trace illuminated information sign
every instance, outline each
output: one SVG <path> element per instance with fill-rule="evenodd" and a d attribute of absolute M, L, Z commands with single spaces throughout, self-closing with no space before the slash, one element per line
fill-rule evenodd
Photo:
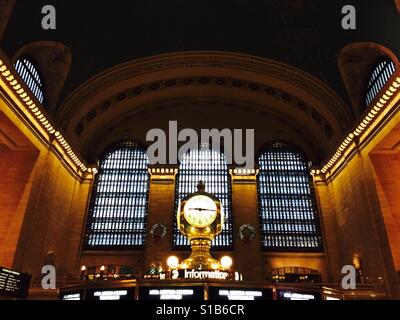
<path fill-rule="evenodd" d="M 61 296 L 61 300 L 68 301 L 77 301 L 82 300 L 82 298 L 81 293 L 67 293 L 69 294 L 65 294 Z"/>
<path fill-rule="evenodd" d="M 139 292 L 139 299 L 142 300 L 200 300 L 204 300 L 204 287 L 140 287 Z"/>
<path fill-rule="evenodd" d="M 278 292 L 278 300 L 309 300 L 321 300 L 321 294 L 316 292 L 297 292 L 280 290 Z"/>
<path fill-rule="evenodd" d="M 209 287 L 209 300 L 219 300 L 242 301 L 246 301 L 267 300 L 273 300 L 273 294 L 272 289 L 251 289 L 233 288 L 213 287 Z"/>
<path fill-rule="evenodd" d="M 112 301 L 119 300 L 133 300 L 134 296 L 134 289 L 132 288 L 123 288 L 121 289 L 92 289 L 87 291 L 86 299 L 89 300 Z"/>
<path fill-rule="evenodd" d="M 30 275 L 22 273 L 5 268 L 0 267 L 0 296 L 7 297 L 26 299 L 28 295 L 30 285 L 31 277 Z"/>

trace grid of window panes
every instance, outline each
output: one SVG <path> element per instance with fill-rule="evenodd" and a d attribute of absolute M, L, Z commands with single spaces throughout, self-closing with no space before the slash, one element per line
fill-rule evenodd
<path fill-rule="evenodd" d="M 383 88 L 395 72 L 397 70 L 393 61 L 386 57 L 379 62 L 373 71 L 370 77 L 368 84 L 365 103 L 367 107 L 372 103 L 379 93 Z"/>
<path fill-rule="evenodd" d="M 42 103 L 44 102 L 43 84 L 41 78 L 37 69 L 32 62 L 25 58 L 17 60 L 14 67 L 17 72 L 39 102 Z"/>
<path fill-rule="evenodd" d="M 117 146 L 105 155 L 101 161 L 98 175 L 97 175 L 90 206 L 86 237 L 86 249 L 117 248 L 136 248 L 143 247 L 145 243 L 146 231 L 146 225 L 149 185 L 148 160 L 146 151 L 133 142 L 125 142 Z"/>
<path fill-rule="evenodd" d="M 258 158 L 260 171 L 258 177 L 258 188 L 262 247 L 267 250 L 274 251 L 322 251 L 322 239 L 320 231 L 316 201 L 311 181 L 311 177 L 308 171 L 308 164 L 304 157 L 291 146 L 281 142 L 277 142 L 269 146 Z"/>
<path fill-rule="evenodd" d="M 224 213 L 224 226 L 221 234 L 214 239 L 212 246 L 216 249 L 229 249 L 233 247 L 232 226 L 231 193 L 230 176 L 228 171 L 225 155 L 204 146 L 196 150 L 189 151 L 182 159 L 176 181 L 176 194 L 175 213 L 178 208 L 179 201 L 191 194 L 197 191 L 197 186 L 199 181 L 203 181 L 206 187 L 205 191 L 215 196 L 221 201 Z M 174 246 L 177 248 L 187 248 L 189 244 L 186 238 L 178 231 L 176 219 L 174 217 Z"/>

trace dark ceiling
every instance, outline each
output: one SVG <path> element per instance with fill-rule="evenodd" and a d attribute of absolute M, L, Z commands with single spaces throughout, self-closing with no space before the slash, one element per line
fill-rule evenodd
<path fill-rule="evenodd" d="M 400 53 L 400 43 L 398 35 L 400 28 L 400 16 L 397 11 L 393 0 L 221 0 L 148 0 L 137 1 L 117 0 L 110 1 L 41 0 L 18 0 L 14 12 L 0 46 L 4 49 L 10 57 L 22 46 L 33 41 L 46 40 L 62 42 L 72 49 L 73 59 L 72 69 L 63 92 L 64 97 L 83 82 L 101 71 L 126 61 L 162 53 L 192 50 L 216 50 L 246 53 L 273 59 L 296 66 L 324 81 L 340 94 L 347 103 L 349 101 L 337 67 L 337 55 L 340 49 L 352 42 L 374 42 L 382 44 L 396 53 Z M 341 27 L 341 7 L 350 3 L 357 7 L 358 27 L 356 31 L 344 31 Z M 53 4 L 57 10 L 57 31 L 46 31 L 41 28 L 41 7 L 47 4 Z"/>

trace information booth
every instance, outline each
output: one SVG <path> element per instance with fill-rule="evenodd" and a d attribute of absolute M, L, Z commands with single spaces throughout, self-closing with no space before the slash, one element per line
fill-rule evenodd
<path fill-rule="evenodd" d="M 318 286 L 282 284 L 240 283 L 232 281 L 212 281 L 206 280 L 201 282 L 188 280 L 183 281 L 157 280 L 129 280 L 127 281 L 94 281 L 82 282 L 82 285 L 75 286 L 71 286 L 60 289 L 59 300 L 66 300 L 171 300 L 193 300 L 202 301 L 206 300 L 211 301 L 246 301 L 269 300 L 343 300 L 343 293 L 339 291 Z"/>

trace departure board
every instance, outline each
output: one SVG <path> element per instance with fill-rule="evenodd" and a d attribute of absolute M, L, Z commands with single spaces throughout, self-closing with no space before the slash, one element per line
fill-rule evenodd
<path fill-rule="evenodd" d="M 30 285 L 31 277 L 30 275 L 11 270 L 6 268 L 0 267 L 0 296 L 7 297 L 17 298 L 22 299 L 26 299 L 28 295 Z"/>

